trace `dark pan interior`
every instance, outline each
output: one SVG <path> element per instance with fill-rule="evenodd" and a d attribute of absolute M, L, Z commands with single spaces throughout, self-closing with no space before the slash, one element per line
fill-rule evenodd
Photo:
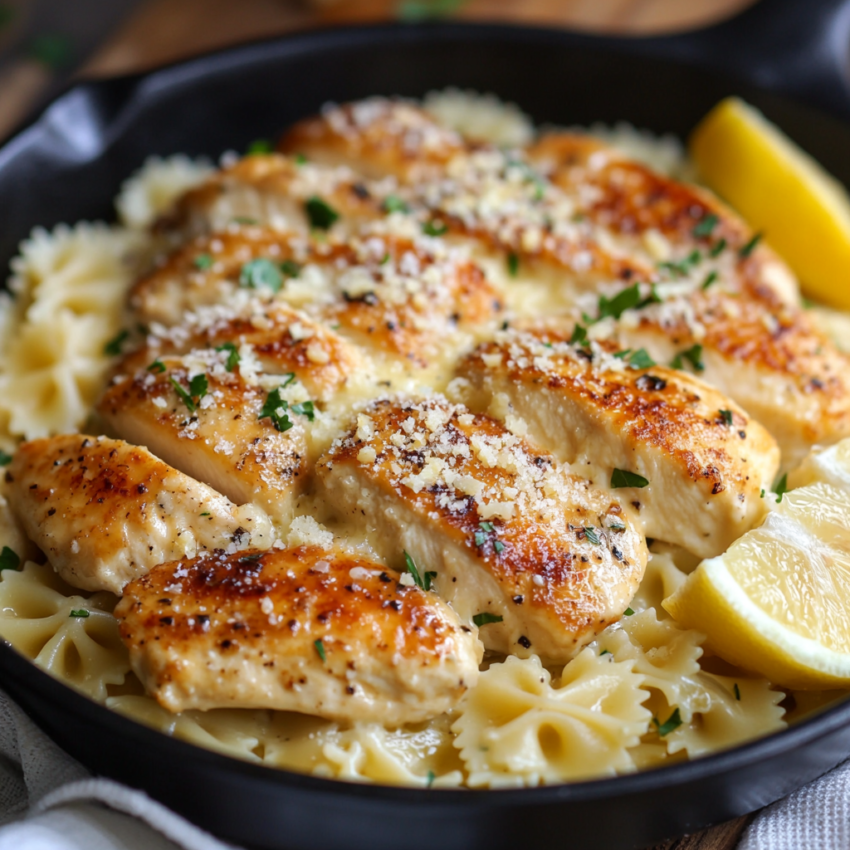
<path fill-rule="evenodd" d="M 271 136 L 329 100 L 341 101 L 376 94 L 418 95 L 449 85 L 494 92 L 521 105 L 536 121 L 569 124 L 624 120 L 658 131 L 686 135 L 702 115 L 725 95 L 740 94 L 758 106 L 850 186 L 850 128 L 807 107 L 702 70 L 628 52 L 621 44 L 551 31 L 453 25 L 418 27 L 385 27 L 307 34 L 228 51 L 147 75 L 78 86 L 52 105 L 41 118 L 0 150 L 0 263 L 4 267 L 32 226 L 112 216 L 111 202 L 121 182 L 150 155 L 182 152 L 215 156 L 227 149 L 243 150 L 252 139 Z M 234 761 L 149 731 L 74 694 L 0 644 L 0 682 L 58 742 L 93 770 L 138 787 L 221 837 L 258 847 L 321 850 L 434 850 L 497 850 L 550 845 L 610 850 L 641 846 L 761 807 L 827 770 L 850 753 L 850 705 L 840 705 L 794 729 L 744 747 L 687 764 L 627 777 L 517 792 L 428 791 L 353 785 L 286 773 Z"/>

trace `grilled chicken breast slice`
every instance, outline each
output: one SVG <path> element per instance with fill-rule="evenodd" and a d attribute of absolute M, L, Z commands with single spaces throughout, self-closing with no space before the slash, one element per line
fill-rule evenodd
<path fill-rule="evenodd" d="M 210 556 L 161 565 L 129 586 L 115 611 L 133 668 L 149 692 L 169 711 L 221 708 L 263 708 L 303 712 L 339 721 L 376 721 L 392 726 L 423 721 L 449 710 L 477 679 L 481 651 L 473 629 L 462 626 L 454 612 L 435 594 L 399 583 L 399 574 L 361 558 L 313 546 L 292 549 Z"/>
<path fill-rule="evenodd" d="M 215 549 L 234 551 L 251 547 L 263 549 L 271 545 L 274 533 L 264 512 L 252 505 L 237 507 L 220 494 L 165 464 L 145 449 L 116 440 L 72 434 L 22 443 L 7 470 L 11 483 L 12 507 L 29 537 L 40 547 L 60 576 L 75 587 L 92 591 L 106 590 L 120 595 L 126 583 L 144 574 L 157 564 Z"/>
<path fill-rule="evenodd" d="M 530 446 L 493 420 L 436 397 L 426 400 L 377 400 L 358 415 L 356 427 L 336 442 L 316 466 L 323 500 L 366 528 L 372 546 L 390 563 L 402 564 L 403 551 L 413 558 L 421 576 L 431 573 L 437 591 L 468 624 L 481 614 L 481 637 L 487 649 L 523 656 L 534 653 L 561 664 L 597 633 L 623 614 L 643 574 L 647 557 L 643 536 L 636 530 L 626 509 L 585 480 L 566 473 L 549 455 Z"/>
<path fill-rule="evenodd" d="M 299 234 L 285 234 L 258 227 L 199 236 L 173 254 L 155 270 L 135 284 L 129 301 L 139 319 L 173 325 L 182 321 L 186 311 L 231 299 L 234 293 L 251 286 L 253 293 L 264 286 L 266 295 L 278 290 L 275 299 L 309 311 L 312 317 L 335 327 L 340 334 L 375 354 L 395 356 L 422 366 L 439 354 L 457 330 L 475 329 L 496 319 L 503 307 L 500 297 L 465 251 L 422 236 L 416 225 L 404 238 L 376 226 L 343 244 L 311 243 Z"/>
<path fill-rule="evenodd" d="M 647 487 L 622 489 L 624 500 L 635 506 L 647 536 L 679 545 L 704 558 L 716 556 L 756 523 L 765 510 L 761 494 L 773 484 L 779 465 L 779 450 L 770 434 L 731 400 L 703 382 L 681 371 L 660 366 L 632 369 L 626 357 L 616 357 L 615 346 L 571 344 L 552 335 L 511 332 L 479 347 L 459 364 L 458 373 L 474 387 L 468 401 L 475 409 L 491 409 L 508 403 L 511 415 L 521 417 L 529 439 L 605 487 L 617 468 L 638 474 L 650 482 Z"/>
<path fill-rule="evenodd" d="M 236 369 L 227 372 L 228 351 L 199 350 L 182 357 L 164 356 L 147 367 L 116 376 L 98 403 L 97 411 L 110 428 L 129 442 L 144 445 L 168 463 L 219 490 L 239 505 L 251 502 L 262 507 L 281 529 L 289 526 L 297 498 L 306 483 L 308 459 L 306 428 L 314 414 L 312 406 L 287 400 L 287 391 L 298 391 L 300 386 L 278 376 L 269 377 L 269 388 L 259 383 L 250 384 Z"/>

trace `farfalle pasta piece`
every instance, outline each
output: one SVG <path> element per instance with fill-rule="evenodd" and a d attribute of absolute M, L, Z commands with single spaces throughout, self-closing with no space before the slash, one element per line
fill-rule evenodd
<path fill-rule="evenodd" d="M 619 662 L 585 649 L 565 667 L 560 681 L 553 687 L 550 674 L 535 655 L 525 660 L 511 656 L 482 673 L 478 686 L 465 697 L 459 708 L 460 716 L 451 728 L 458 735 L 455 742 L 469 775 L 468 785 L 500 787 L 546 784 L 633 771 L 636 766 L 627 749 L 636 746 L 649 726 L 650 712 L 640 704 L 648 697 L 640 688 L 643 677 L 634 671 L 634 661 Z"/>
<path fill-rule="evenodd" d="M 4 569 L 0 572 L 0 636 L 11 643 L 19 652 L 56 677 L 96 700 L 103 701 L 107 695 L 107 685 L 122 685 L 130 668 L 128 656 L 119 636 L 117 624 L 111 612 L 116 600 L 111 594 L 102 592 L 88 597 L 78 595 L 56 575 L 50 566 L 27 561 L 20 570 Z"/>

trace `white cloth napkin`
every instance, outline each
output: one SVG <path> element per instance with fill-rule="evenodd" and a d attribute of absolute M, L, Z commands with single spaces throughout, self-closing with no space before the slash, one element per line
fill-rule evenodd
<path fill-rule="evenodd" d="M 0 690 L 0 850 L 218 850 L 235 849 L 186 821 L 143 793 L 109 780 L 94 778 L 57 746 Z M 850 850 L 850 760 L 809 785 L 762 811 L 747 829 L 737 850 Z"/>

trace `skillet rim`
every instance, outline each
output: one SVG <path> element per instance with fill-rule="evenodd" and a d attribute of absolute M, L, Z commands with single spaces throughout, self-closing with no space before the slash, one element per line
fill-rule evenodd
<path fill-rule="evenodd" d="M 29 688 L 52 706 L 72 711 L 84 720 L 112 727 L 109 734 L 139 739 L 132 744 L 163 749 L 174 758 L 183 755 L 214 768 L 274 785 L 389 802 L 409 803 L 486 808 L 492 803 L 521 807 L 625 797 L 685 784 L 754 765 L 807 746 L 850 725 L 850 697 L 785 729 L 693 760 L 613 776 L 559 784 L 511 789 L 429 788 L 332 779 L 251 762 L 168 735 L 91 699 L 30 661 L 0 636 L 0 670 L 10 671 L 15 685 L 7 690 L 17 703 L 16 690 Z M 99 131 L 97 148 L 76 162 L 81 165 L 102 158 L 123 129 L 125 111 L 138 98 L 146 99 L 160 88 L 179 87 L 206 75 L 225 73 L 246 64 L 260 64 L 279 53 L 352 48 L 395 37 L 416 39 L 439 35 L 451 43 L 472 35 L 495 41 L 507 38 L 529 44 L 548 42 L 565 48 L 594 49 L 613 55 L 627 54 L 669 66 L 695 68 L 720 81 L 768 94 L 847 126 L 846 122 L 794 96 L 776 93 L 732 75 L 673 58 L 638 53 L 640 38 L 613 37 L 553 28 L 476 21 L 443 23 L 385 23 L 338 27 L 310 27 L 271 37 L 255 39 L 134 73 L 72 82 L 0 145 L 0 171 L 10 166 L 10 160 L 25 151 L 31 136 L 61 102 L 80 94 L 119 93 Z M 439 796 L 426 798 L 424 792 Z"/>

